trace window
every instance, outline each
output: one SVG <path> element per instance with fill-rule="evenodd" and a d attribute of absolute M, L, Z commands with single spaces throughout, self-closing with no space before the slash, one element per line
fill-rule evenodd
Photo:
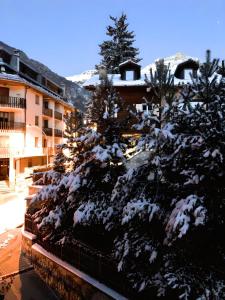
<path fill-rule="evenodd" d="M 39 95 L 35 95 L 35 104 L 39 105 L 40 103 Z"/>
<path fill-rule="evenodd" d="M 48 101 L 44 101 L 44 108 L 48 109 Z"/>
<path fill-rule="evenodd" d="M 35 126 L 39 126 L 39 116 L 35 116 Z"/>
<path fill-rule="evenodd" d="M 44 120 L 44 126 L 42 127 L 47 128 L 48 128 L 48 120 Z"/>
<path fill-rule="evenodd" d="M 126 71 L 126 80 L 134 80 L 134 71 Z"/>
<path fill-rule="evenodd" d="M 43 139 L 43 148 L 47 148 L 47 140 L 45 139 Z"/>
<path fill-rule="evenodd" d="M 35 147 L 37 148 L 38 147 L 39 139 L 38 137 L 35 137 Z"/>
<path fill-rule="evenodd" d="M 144 103 L 145 104 L 136 104 L 136 108 L 137 112 L 148 112 L 148 105 Z"/>
<path fill-rule="evenodd" d="M 191 69 L 185 69 L 184 72 L 184 79 L 186 80 L 190 80 L 191 78 L 191 74 L 193 74 L 193 70 Z"/>
<path fill-rule="evenodd" d="M 142 106 L 143 111 L 147 111 L 147 106 L 148 105 L 144 104 Z"/>

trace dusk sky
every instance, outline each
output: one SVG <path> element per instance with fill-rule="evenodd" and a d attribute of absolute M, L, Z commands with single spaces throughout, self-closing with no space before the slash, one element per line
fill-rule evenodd
<path fill-rule="evenodd" d="M 152 62 L 157 58 L 171 55 L 180 52 L 202 59 L 207 48 L 211 49 L 214 57 L 225 59 L 225 0 L 122 0 L 15 0 L 0 0 L 1 23 L 0 30 L 0 40 L 27 53 L 30 57 L 38 60 L 59 74 L 65 76 L 73 75 L 92 68 L 101 60 L 98 54 L 99 50 L 98 44 L 105 39 L 106 26 L 110 23 L 109 15 L 120 16 L 122 12 L 127 13 L 130 30 L 134 30 L 136 37 L 135 46 L 140 49 L 141 63 L 143 67 Z"/>

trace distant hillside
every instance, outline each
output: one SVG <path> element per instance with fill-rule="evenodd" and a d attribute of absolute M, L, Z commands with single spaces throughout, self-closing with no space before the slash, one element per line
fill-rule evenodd
<path fill-rule="evenodd" d="M 90 95 L 89 94 L 86 90 L 74 82 L 70 81 L 54 72 L 51 70 L 45 65 L 36 60 L 29 58 L 26 54 L 26 53 L 21 50 L 19 50 L 20 52 L 20 56 L 23 61 L 28 63 L 39 73 L 44 74 L 52 81 L 59 85 L 64 84 L 65 84 L 66 92 L 66 96 L 68 100 L 68 102 L 72 103 L 75 107 L 83 111 L 88 100 Z M 10 52 L 13 52 L 16 48 L 10 46 L 0 41 L 0 45 L 4 45 Z"/>

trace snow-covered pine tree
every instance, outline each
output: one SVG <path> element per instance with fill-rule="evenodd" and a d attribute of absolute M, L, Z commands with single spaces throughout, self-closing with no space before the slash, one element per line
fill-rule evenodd
<path fill-rule="evenodd" d="M 79 132 L 83 126 L 83 115 L 80 111 L 76 110 L 73 112 L 69 113 L 65 115 L 64 119 L 65 125 L 64 136 L 66 139 L 66 144 L 64 145 L 64 149 L 68 149 L 70 153 L 71 156 L 74 156 L 76 151 L 75 147 L 74 140 L 79 134 Z"/>
<path fill-rule="evenodd" d="M 224 265 L 225 242 L 221 233 L 225 231 L 225 205 L 224 194 L 225 168 L 224 164 L 225 154 L 224 142 L 225 138 L 225 104 L 224 79 L 217 76 L 218 60 L 211 61 L 207 55 L 206 64 L 201 65 L 199 77 L 193 80 L 193 85 L 181 88 L 181 97 L 172 99 L 166 123 L 157 132 L 156 142 L 148 162 L 120 177 L 113 191 L 113 212 L 106 225 L 110 228 L 115 228 L 118 233 L 115 243 L 115 255 L 119 261 L 118 269 L 126 272 L 134 287 L 140 291 L 140 299 L 159 296 L 163 299 L 212 299 L 217 298 L 221 299 L 225 298 Z"/>
<path fill-rule="evenodd" d="M 110 24 L 107 28 L 106 34 L 112 39 L 105 41 L 99 45 L 100 49 L 100 53 L 98 53 L 102 56 L 102 60 L 100 65 L 104 65 L 109 73 L 114 74 L 119 72 L 119 64 L 129 59 L 139 62 L 141 60 L 138 58 L 139 52 L 138 48 L 133 47 L 133 43 L 135 42 L 134 38 L 135 36 L 133 31 L 128 31 L 127 15 L 123 13 L 119 18 L 110 16 L 110 21 L 111 19 L 113 23 L 112 27 Z"/>
<path fill-rule="evenodd" d="M 63 145 L 57 145 L 56 148 L 56 153 L 54 157 L 53 165 L 53 169 L 55 172 L 64 173 L 65 173 L 66 169 L 66 166 L 65 166 L 67 159 L 63 152 Z"/>
<path fill-rule="evenodd" d="M 87 227 L 87 232 L 82 236 L 85 238 L 96 236 L 95 242 L 99 241 L 99 246 L 105 239 L 101 236 L 100 240 L 97 238 L 104 230 L 103 222 L 104 216 L 110 213 L 109 204 L 111 197 L 111 192 L 117 179 L 124 171 L 124 167 L 123 162 L 124 158 L 123 153 L 126 148 L 123 140 L 120 121 L 116 116 L 120 108 L 120 101 L 109 80 L 105 78 L 102 83 L 93 96 L 92 102 L 89 106 L 89 113 L 88 117 L 91 121 L 95 121 L 99 124 L 100 132 L 95 131 L 91 128 L 82 127 L 79 131 L 79 135 L 72 139 L 76 152 L 73 158 L 73 171 L 66 173 L 57 185 L 44 187 L 40 193 L 36 196 L 34 201 L 43 203 L 40 210 L 34 211 L 39 229 L 43 236 L 55 243 L 66 235 L 69 235 L 72 241 L 73 237 L 77 237 Z M 96 107 L 99 108 L 96 112 Z M 46 198 L 48 201 L 46 205 Z"/>

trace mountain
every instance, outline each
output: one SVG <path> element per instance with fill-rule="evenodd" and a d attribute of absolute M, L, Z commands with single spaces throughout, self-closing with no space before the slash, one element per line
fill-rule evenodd
<path fill-rule="evenodd" d="M 188 56 L 182 53 L 179 52 L 174 55 L 163 58 L 166 65 L 170 65 L 170 69 L 172 74 L 175 72 L 177 65 L 181 63 L 190 59 L 197 61 L 199 61 L 198 58 L 193 58 L 195 57 Z M 141 73 L 144 74 L 148 75 L 150 71 L 150 68 L 152 68 L 153 73 L 156 69 L 156 65 L 155 63 L 160 59 L 156 59 L 155 62 L 148 65 L 141 70 Z"/>
<path fill-rule="evenodd" d="M 14 50 L 19 50 L 21 60 L 28 64 L 29 65 L 35 70 L 43 75 L 44 75 L 59 86 L 64 84 L 65 85 L 65 89 L 66 97 L 70 103 L 74 105 L 77 108 L 82 111 L 84 111 L 85 107 L 85 105 L 89 99 L 90 95 L 89 92 L 76 83 L 66 79 L 65 77 L 61 76 L 54 72 L 45 65 L 38 61 L 33 59 L 29 58 L 26 53 L 21 50 L 17 49 L 6 44 L 0 41 L 0 48 L 1 46 L 5 48 L 10 52 L 13 53 Z"/>
<path fill-rule="evenodd" d="M 97 70 L 88 70 L 81 73 L 82 74 L 77 74 L 72 76 L 66 77 L 66 79 L 76 83 L 80 85 L 81 87 L 83 83 L 88 80 L 93 76 L 97 74 Z"/>

